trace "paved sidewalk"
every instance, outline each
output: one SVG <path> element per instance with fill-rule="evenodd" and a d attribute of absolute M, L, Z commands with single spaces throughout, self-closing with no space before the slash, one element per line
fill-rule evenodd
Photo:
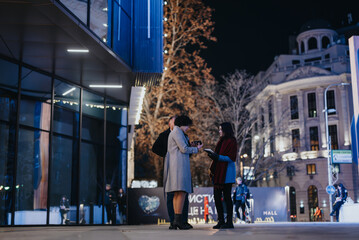
<path fill-rule="evenodd" d="M 223 240 L 245 239 L 246 240 L 277 240 L 282 239 L 329 240 L 327 239 L 344 240 L 359 240 L 359 224 L 329 223 L 269 223 L 265 224 L 237 224 L 234 229 L 222 230 L 214 230 L 211 225 L 200 224 L 194 225 L 194 229 L 188 230 L 168 230 L 168 226 L 164 225 L 109 226 L 74 226 L 26 227 L 0 228 L 0 239 L 3 240 L 99 240 L 143 240 L 162 239 L 181 240 L 185 239 L 198 240 L 206 240 L 210 239 Z"/>

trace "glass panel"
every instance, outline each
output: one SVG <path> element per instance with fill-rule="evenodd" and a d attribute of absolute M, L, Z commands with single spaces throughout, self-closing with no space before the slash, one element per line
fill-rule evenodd
<path fill-rule="evenodd" d="M 117 224 L 124 224 L 126 221 L 126 205 L 125 196 L 127 172 L 127 126 L 121 125 L 122 115 L 127 113 L 127 111 L 123 111 L 123 106 L 119 105 L 112 101 L 108 101 L 106 115 L 107 113 L 106 134 L 106 182 L 109 183 L 115 193 L 117 202 L 116 206 L 110 214 L 114 215 L 111 221 L 116 221 Z M 111 206 L 105 206 L 110 208 Z"/>
<path fill-rule="evenodd" d="M 22 68 L 22 76 L 21 81 L 22 95 L 25 95 L 31 97 L 35 97 L 41 101 L 50 103 L 48 99 L 51 99 L 51 79 L 50 77 L 26 68 Z"/>
<path fill-rule="evenodd" d="M 12 198 L 14 187 L 13 189 L 14 179 L 13 180 L 14 173 L 15 143 L 16 123 L 17 101 L 18 66 L 9 62 L 0 59 L 0 226 L 11 224 L 11 212 L 12 204 L 15 202 Z"/>
<path fill-rule="evenodd" d="M 120 3 L 121 7 L 128 16 L 131 16 L 131 7 L 132 1 L 130 0 L 120 0 L 122 1 L 117 1 Z"/>
<path fill-rule="evenodd" d="M 14 64 L 1 59 L 0 60 L 0 88 L 8 90 L 8 91 L 17 92 L 18 80 L 18 66 Z"/>
<path fill-rule="evenodd" d="M 54 135 L 52 139 L 53 146 L 52 151 L 51 179 L 50 194 L 50 224 L 67 224 L 76 223 L 77 218 L 77 200 L 78 190 L 77 192 L 78 174 L 78 146 L 79 142 L 78 138 L 79 134 L 79 113 L 66 109 L 64 105 L 54 107 L 54 120 L 53 127 Z"/>
<path fill-rule="evenodd" d="M 20 128 L 19 133 L 19 138 L 18 142 L 19 146 L 18 154 L 17 177 L 16 181 L 17 187 L 16 191 L 15 222 L 16 225 L 34 224 L 46 224 L 47 204 L 48 176 L 49 146 L 49 134 L 50 133 L 38 130 L 26 130 Z"/>
<path fill-rule="evenodd" d="M 82 141 L 81 146 L 81 154 L 80 167 L 81 171 L 80 176 L 80 208 L 83 209 L 82 217 L 80 213 L 80 223 L 82 219 L 86 220 L 81 223 L 88 224 L 102 224 L 102 206 L 103 172 L 103 146 L 98 145 L 89 143 Z"/>
<path fill-rule="evenodd" d="M 90 10 L 90 29 L 99 37 L 105 42 L 107 42 L 107 38 L 108 24 L 109 23 L 108 18 L 108 0 L 93 0 L 89 3 L 91 3 Z"/>
<path fill-rule="evenodd" d="M 120 8 L 116 2 L 115 1 L 113 15 L 116 20 L 114 21 L 113 32 L 113 36 L 112 38 L 114 51 L 120 55 L 127 63 L 130 63 L 131 51 L 131 21 L 130 17 L 125 13 L 121 7 Z"/>
<path fill-rule="evenodd" d="M 21 99 L 20 112 L 20 124 L 29 126 L 49 131 L 50 129 L 51 106 L 50 104 L 39 102 L 41 101 L 25 100 Z"/>
<path fill-rule="evenodd" d="M 45 130 L 50 130 L 51 103 L 51 78 L 49 77 L 33 71 L 23 67 L 21 85 L 22 90 L 21 94 L 20 113 L 21 117 L 20 120 L 20 124 L 21 124 Z"/>
<path fill-rule="evenodd" d="M 88 1 L 86 0 L 60 0 L 61 4 L 62 3 L 73 13 L 85 24 L 87 23 L 87 7 Z"/>
<path fill-rule="evenodd" d="M 69 84 L 62 82 L 58 80 L 55 80 L 55 94 L 54 98 L 55 106 L 59 106 L 77 111 L 79 111 L 79 104 L 80 90 L 79 88 Z"/>
<path fill-rule="evenodd" d="M 103 154 L 104 144 L 103 146 L 104 138 L 104 101 L 103 97 L 97 95 L 83 90 L 83 110 L 82 133 L 80 167 L 80 223 L 83 218 L 82 224 L 101 224 L 102 222 L 103 186 L 104 182 L 103 169 L 104 163 Z"/>
<path fill-rule="evenodd" d="M 10 219 L 12 193 L 13 177 L 13 167 L 12 169 L 13 161 L 13 154 L 9 154 L 9 126 L 4 124 L 0 123 L 0 225 L 11 225 Z"/>
<path fill-rule="evenodd" d="M 85 91 L 84 90 L 83 97 L 83 114 L 89 116 L 100 119 L 104 119 L 104 98 L 98 95 Z"/>

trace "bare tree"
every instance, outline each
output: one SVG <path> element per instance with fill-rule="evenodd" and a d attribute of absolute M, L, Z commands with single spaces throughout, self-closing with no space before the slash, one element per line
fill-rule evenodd
<path fill-rule="evenodd" d="M 259 180 L 272 175 L 274 176 L 285 169 L 289 162 L 282 162 L 282 154 L 278 154 L 274 149 L 275 139 L 281 138 L 291 138 L 291 133 L 287 131 L 285 127 L 282 123 L 289 113 L 289 109 L 283 110 L 282 115 L 284 118 L 277 120 L 275 127 L 273 122 L 270 126 L 265 125 L 264 117 L 256 108 L 263 108 L 266 104 L 263 102 L 256 102 L 255 98 L 263 90 L 267 83 L 259 82 L 254 81 L 254 78 L 243 70 L 235 70 L 234 72 L 223 77 L 222 83 L 216 86 L 207 86 L 202 89 L 201 94 L 208 98 L 215 108 L 211 110 L 217 124 L 221 122 L 231 122 L 233 127 L 235 136 L 237 140 L 238 147 L 237 168 L 237 175 L 243 175 L 239 166 L 245 166 L 252 170 L 243 176 L 246 180 L 247 184 L 255 183 Z M 264 138 L 256 141 L 259 145 L 255 146 L 251 146 L 252 138 L 252 132 L 256 130 L 259 126 L 265 130 L 270 129 L 270 134 L 266 133 Z M 291 144 L 287 149 L 282 149 L 282 153 L 291 152 Z M 249 103 L 252 103 L 250 107 L 255 108 L 255 110 L 249 109 Z M 250 153 L 253 147 L 257 150 L 254 152 Z M 248 157 L 242 157 L 245 152 Z"/>

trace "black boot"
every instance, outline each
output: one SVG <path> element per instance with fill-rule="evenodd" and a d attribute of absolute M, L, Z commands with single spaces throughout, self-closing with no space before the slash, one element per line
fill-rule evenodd
<path fill-rule="evenodd" d="M 227 220 L 225 224 L 224 224 L 219 228 L 224 229 L 234 228 L 233 221 L 233 215 L 229 213 L 227 213 L 227 217 L 226 220 Z"/>
<path fill-rule="evenodd" d="M 176 229 L 174 225 L 174 222 L 170 222 L 169 230 L 170 229 L 171 230 Z"/>
<path fill-rule="evenodd" d="M 218 222 L 214 227 L 213 225 L 213 229 L 219 229 L 225 224 L 224 221 L 225 220 L 218 220 Z"/>
<path fill-rule="evenodd" d="M 190 226 L 183 224 L 182 218 L 182 214 L 175 214 L 175 219 L 173 225 L 174 225 L 174 229 L 180 228 L 178 229 L 182 230 L 187 230 L 191 228 Z"/>

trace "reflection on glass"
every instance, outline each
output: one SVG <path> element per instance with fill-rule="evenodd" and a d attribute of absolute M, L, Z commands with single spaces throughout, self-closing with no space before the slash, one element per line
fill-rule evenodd
<path fill-rule="evenodd" d="M 50 130 L 51 102 L 51 78 L 23 67 L 22 73 L 21 84 L 21 91 L 20 116 L 20 124 L 26 125 L 32 127 L 49 131 Z"/>
<path fill-rule="evenodd" d="M 79 104 L 80 90 L 79 88 L 69 84 L 59 81 L 60 80 L 55 80 L 55 89 L 54 102 L 55 106 L 59 106 L 77 111 L 79 111 Z"/>
<path fill-rule="evenodd" d="M 62 3 L 73 13 L 85 24 L 86 24 L 87 20 L 87 0 L 60 0 L 61 4 Z"/>
<path fill-rule="evenodd" d="M 13 92 L 17 92 L 18 80 L 18 66 L 14 64 L 1 59 L 0 60 L 0 89 L 5 89 L 8 91 Z"/>
<path fill-rule="evenodd" d="M 103 167 L 104 161 L 103 157 L 104 113 L 104 98 L 95 94 L 83 90 L 83 103 L 82 107 L 83 111 L 82 126 L 82 131 L 80 167 L 80 223 L 85 224 L 102 224 L 102 208 L 103 200 L 102 202 L 103 179 Z"/>
<path fill-rule="evenodd" d="M 114 1 L 113 18 L 114 19 L 113 24 L 113 35 L 111 39 L 113 43 L 113 47 L 114 51 L 120 55 L 127 63 L 130 63 L 131 49 L 131 20 L 130 15 L 131 17 L 130 11 L 131 5 L 130 1 Z"/>
<path fill-rule="evenodd" d="M 15 225 L 34 224 L 46 224 L 48 179 L 49 145 L 49 134 L 50 133 L 38 130 L 27 130 L 19 128 L 19 140 L 18 157 L 16 186 L 15 221 Z"/>
<path fill-rule="evenodd" d="M 107 121 L 106 124 L 106 182 L 111 184 L 112 191 L 116 192 L 117 197 L 117 202 L 120 203 L 119 198 L 120 200 L 121 191 L 126 189 L 126 181 L 127 173 L 126 175 L 127 163 L 127 127 L 121 123 L 123 118 L 127 118 L 127 112 L 123 110 L 124 106 L 119 105 L 111 101 L 107 101 L 106 116 Z M 117 204 L 115 209 L 112 212 L 113 215 L 117 215 L 112 217 L 112 221 L 116 221 L 117 224 L 124 224 L 126 221 L 126 206 L 123 205 L 126 201 L 122 201 L 124 203 L 121 206 Z"/>
<path fill-rule="evenodd" d="M 4 124 L 0 123 L 0 225 L 10 225 L 10 216 L 11 206 L 12 200 L 11 202 L 12 186 L 13 182 L 12 181 L 12 173 L 13 169 L 11 168 L 13 159 L 9 158 L 8 152 L 9 134 L 9 126 Z"/>
<path fill-rule="evenodd" d="M 90 28 L 103 42 L 107 42 L 107 35 L 109 22 L 108 19 L 108 0 L 93 0 L 91 1 L 90 12 Z"/>
<path fill-rule="evenodd" d="M 12 197 L 14 189 L 13 187 L 14 181 L 13 177 L 14 175 L 14 167 L 15 147 L 16 119 L 17 103 L 18 70 L 18 66 L 14 64 L 1 59 L 0 60 L 0 226 L 9 225 L 11 224 L 11 214 L 12 204 L 14 204 Z"/>
<path fill-rule="evenodd" d="M 50 224 L 65 224 L 76 223 L 76 213 L 77 205 L 75 200 L 77 193 L 74 189 L 76 189 L 76 183 L 74 175 L 76 175 L 77 171 L 76 163 L 77 153 L 76 155 L 77 150 L 75 140 L 65 137 L 55 135 L 52 139 L 53 146 L 52 151 L 51 177 L 50 196 Z"/>
<path fill-rule="evenodd" d="M 51 104 L 43 103 L 38 101 L 26 100 L 21 100 L 20 111 L 20 124 L 45 130 L 49 131 L 50 129 Z"/>
<path fill-rule="evenodd" d="M 51 78 L 48 76 L 39 73 L 24 67 L 22 69 L 21 83 L 22 95 L 25 95 L 29 97 L 35 97 L 40 101 L 50 103 L 51 97 Z"/>
<path fill-rule="evenodd" d="M 98 145 L 87 143 L 83 141 L 81 144 L 81 159 L 80 164 L 81 168 L 80 179 L 80 206 L 83 210 L 83 214 L 80 214 L 80 223 L 85 224 L 102 224 L 102 201 L 103 167 L 103 147 Z"/>

